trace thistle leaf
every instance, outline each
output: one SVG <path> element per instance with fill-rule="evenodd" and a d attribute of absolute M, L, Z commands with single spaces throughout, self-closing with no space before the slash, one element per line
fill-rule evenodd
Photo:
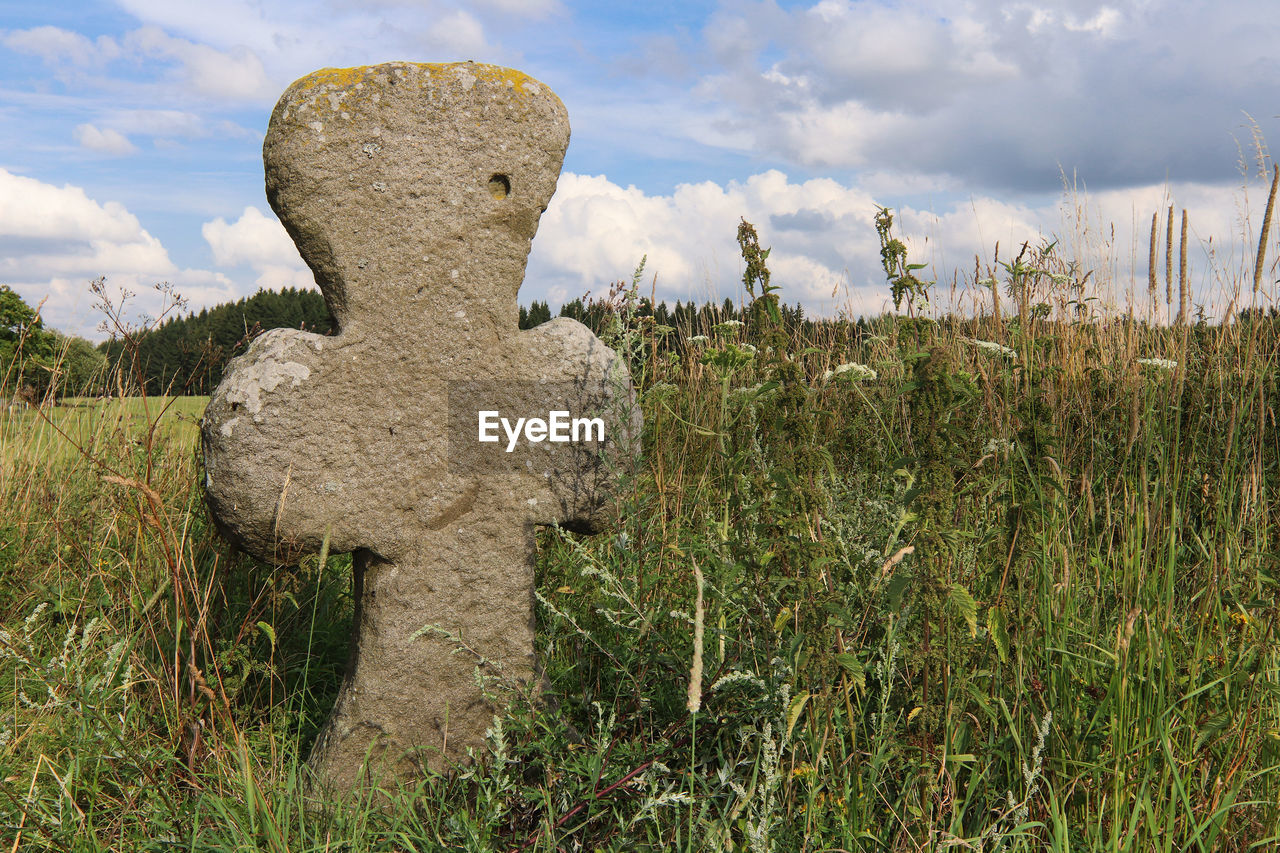
<path fill-rule="evenodd" d="M 861 691 L 865 691 L 866 687 L 865 669 L 861 661 L 853 653 L 840 653 L 835 656 L 835 660 L 845 671 L 849 676 L 853 684 Z"/>
<path fill-rule="evenodd" d="M 787 723 L 786 738 L 790 738 L 795 726 L 805 707 L 811 695 L 809 692 L 802 692 L 792 698 L 788 707 L 787 716 Z"/>
<path fill-rule="evenodd" d="M 954 583 L 947 600 L 949 604 L 968 626 L 971 637 L 976 637 L 978 605 L 976 601 L 964 586 Z"/>
<path fill-rule="evenodd" d="M 1006 618 L 1002 607 L 995 605 L 988 609 L 986 623 L 989 633 L 996 648 L 1001 663 L 1007 663 L 1009 658 L 1009 638 Z"/>

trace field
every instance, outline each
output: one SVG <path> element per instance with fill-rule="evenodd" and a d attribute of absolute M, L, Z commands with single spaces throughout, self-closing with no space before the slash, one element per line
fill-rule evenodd
<path fill-rule="evenodd" d="M 549 528 L 538 535 L 538 641 L 553 693 L 545 703 L 518 696 L 474 765 L 424 780 L 415 798 L 326 809 L 306 802 L 304 759 L 337 691 L 351 623 L 350 557 L 314 554 L 297 567 L 269 566 L 229 552 L 202 509 L 196 428 L 202 398 L 127 400 L 0 415 L 0 836 L 4 850 L 876 850 L 1249 850 L 1280 844 L 1280 680 L 1275 595 L 1280 576 L 1280 321 L 1259 311 L 1221 323 L 1148 323 L 1139 312 L 1094 308 L 1077 273 L 1047 250 L 996 269 L 998 283 L 971 282 L 982 308 L 968 319 L 886 316 L 862 326 L 782 324 L 764 262 L 746 240 L 747 322 L 709 317 L 697 328 L 665 329 L 638 310 L 636 288 L 617 291 L 606 341 L 629 357 L 646 419 L 641 461 L 623 476 L 617 527 L 593 538 Z M 908 298 L 928 296 L 901 258 L 886 271 Z"/>

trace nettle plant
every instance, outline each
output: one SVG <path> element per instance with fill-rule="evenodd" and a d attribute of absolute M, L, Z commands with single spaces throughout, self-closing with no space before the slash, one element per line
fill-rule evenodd
<path fill-rule="evenodd" d="M 935 282 L 921 279 L 914 274 L 928 266 L 923 263 L 908 263 L 908 251 L 906 245 L 892 234 L 894 217 L 888 207 L 879 207 L 873 220 L 881 246 L 881 263 L 889 283 L 895 310 L 901 310 L 903 301 L 907 302 L 907 316 L 914 317 L 917 299 L 921 304 L 921 308 L 927 310 L 929 289 Z"/>

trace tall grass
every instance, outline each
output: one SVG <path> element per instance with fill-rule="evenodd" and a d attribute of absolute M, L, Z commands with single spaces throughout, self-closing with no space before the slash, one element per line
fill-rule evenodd
<path fill-rule="evenodd" d="M 646 419 L 641 464 L 625 476 L 616 529 L 592 538 L 548 528 L 538 536 L 538 641 L 551 695 L 520 700 L 492 728 L 486 753 L 387 805 L 307 803 L 304 758 L 336 692 L 350 621 L 349 561 L 321 554 L 294 568 L 262 565 L 227 552 L 205 520 L 190 419 L 200 401 L 111 404 L 23 414 L 0 422 L 0 562 L 0 834 L 16 849 L 918 850 L 1240 850 L 1273 846 L 1280 837 L 1280 675 L 1277 668 L 1275 587 L 1280 564 L 1280 435 L 1276 423 L 1280 322 L 1261 313 L 1223 323 L 1156 324 L 1151 311 L 1097 307 L 1088 272 L 1046 243 L 992 264 L 956 290 L 966 315 L 922 308 L 937 296 L 925 281 L 900 281 L 908 312 L 856 327 L 828 323 L 803 334 L 780 323 L 764 256 L 748 234 L 748 321 L 665 330 L 639 311 L 638 280 L 616 291 L 607 342 L 629 358 Z M 1214 273 L 1251 290 L 1254 264 Z M 885 254 L 890 281 L 913 272 L 897 251 Z"/>

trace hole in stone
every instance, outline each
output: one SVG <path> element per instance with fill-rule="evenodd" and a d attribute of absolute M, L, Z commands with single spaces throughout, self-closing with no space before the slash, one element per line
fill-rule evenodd
<path fill-rule="evenodd" d="M 506 198 L 510 193 L 510 180 L 508 176 L 503 174 L 493 174 L 489 180 L 488 185 L 489 191 L 493 198 L 498 199 Z"/>

